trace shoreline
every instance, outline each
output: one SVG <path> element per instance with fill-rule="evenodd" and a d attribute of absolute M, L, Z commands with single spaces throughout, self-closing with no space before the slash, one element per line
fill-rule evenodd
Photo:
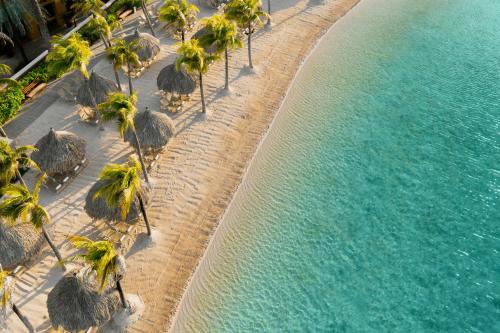
<path fill-rule="evenodd" d="M 224 231 L 220 229 L 228 226 L 224 222 L 234 203 L 238 192 L 242 190 L 242 186 L 245 182 L 248 176 L 248 172 L 266 141 L 273 128 L 275 127 L 279 117 L 283 113 L 282 109 L 293 85 L 304 66 L 304 65 L 313 54 L 325 37 L 333 28 L 338 21 L 344 17 L 362 1 L 360 0 L 354 0 L 350 8 L 341 14 L 332 21 L 329 27 L 318 36 L 310 49 L 304 56 L 287 87 L 286 92 L 282 99 L 280 100 L 278 109 L 274 114 L 268 128 L 264 132 L 252 156 L 244 168 L 243 177 L 236 187 L 227 206 L 216 227 L 203 254 L 186 284 L 186 286 L 178 303 L 174 314 L 169 322 L 167 332 L 173 332 L 174 326 L 176 322 L 182 319 L 182 316 L 186 316 L 190 313 L 183 313 L 185 304 L 190 288 L 199 274 L 203 274 L 204 270 L 208 269 L 208 265 L 207 261 L 217 242 L 217 237 Z M 262 29 L 268 29 L 266 26 Z"/>

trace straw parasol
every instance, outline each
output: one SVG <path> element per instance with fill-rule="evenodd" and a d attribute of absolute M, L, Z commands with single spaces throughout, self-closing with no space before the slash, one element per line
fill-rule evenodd
<path fill-rule="evenodd" d="M 90 189 L 86 197 L 84 209 L 89 216 L 94 219 L 103 219 L 111 222 L 124 221 L 121 217 L 121 212 L 119 208 L 110 208 L 103 198 L 96 198 L 94 201 L 94 196 L 98 189 L 105 185 L 106 181 L 98 180 Z M 128 214 L 126 217 L 124 222 L 129 223 L 134 223 L 139 219 L 141 212 L 139 203 L 137 199 L 135 199 L 131 206 Z M 151 197 L 151 188 L 143 184 L 142 185 L 142 194 L 146 205 L 149 204 Z"/>
<path fill-rule="evenodd" d="M 5 269 L 14 268 L 18 265 L 30 260 L 34 256 L 39 253 L 44 243 L 44 239 L 40 233 L 36 231 L 32 225 L 27 223 L 19 223 L 13 226 L 9 226 L 0 221 L 0 263 Z"/>
<path fill-rule="evenodd" d="M 203 27 L 195 33 L 192 37 L 192 39 L 198 39 L 198 40 L 211 31 L 206 28 L 207 27 Z M 205 52 L 208 54 L 213 54 L 217 53 L 217 46 L 214 42 L 213 44 L 207 47 L 204 47 Z"/>
<path fill-rule="evenodd" d="M 141 33 L 136 29 L 133 34 L 126 36 L 125 39 L 128 43 L 134 40 L 138 40 L 138 48 L 137 53 L 141 62 L 145 62 L 153 60 L 160 52 L 160 40 L 157 38 L 147 33 Z"/>
<path fill-rule="evenodd" d="M 69 332 L 77 332 L 84 331 L 92 327 L 97 327 L 102 325 L 111 319 L 113 315 L 121 306 L 118 294 L 114 292 L 106 291 L 102 294 L 99 293 L 97 285 L 92 278 L 84 275 L 84 270 L 80 273 L 74 270 L 63 277 L 48 294 L 47 301 L 47 307 L 51 323 L 54 328 L 62 328 Z"/>
<path fill-rule="evenodd" d="M 178 72 L 175 65 L 176 64 L 170 64 L 161 70 L 157 78 L 157 87 L 167 93 L 174 93 L 183 95 L 187 95 L 193 93 L 196 88 L 197 84 L 195 79 L 182 67 Z"/>
<path fill-rule="evenodd" d="M 108 94 L 120 91 L 116 83 L 92 71 L 89 80 L 84 80 L 77 92 L 76 98 L 76 102 L 82 106 L 91 107 L 97 107 L 93 103 L 99 104 L 103 102 L 107 99 Z"/>
<path fill-rule="evenodd" d="M 85 140 L 70 132 L 62 131 L 55 131 L 52 127 L 48 134 L 40 139 L 36 144 L 37 151 L 33 152 L 31 157 L 39 166 L 41 170 L 49 174 L 64 173 L 71 170 L 79 164 L 85 158 L 86 150 L 85 148 L 86 144 Z"/>
<path fill-rule="evenodd" d="M 141 148 L 149 149 L 158 149 L 163 147 L 168 143 L 169 139 L 175 135 L 175 128 L 172 120 L 165 114 L 157 112 L 154 112 L 146 108 L 145 112 L 138 113 L 134 118 L 135 127 Z M 128 130 L 125 134 L 125 140 L 133 144 L 135 142 L 132 131 Z"/>

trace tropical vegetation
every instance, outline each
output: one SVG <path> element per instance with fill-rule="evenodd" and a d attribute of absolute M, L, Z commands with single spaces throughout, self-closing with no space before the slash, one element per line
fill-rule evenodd
<path fill-rule="evenodd" d="M 260 0 L 233 0 L 226 5 L 225 10 L 226 16 L 230 19 L 235 21 L 244 31 L 247 36 L 248 55 L 249 67 L 253 69 L 252 54 L 252 49 L 251 44 L 252 40 L 252 36 L 256 27 L 263 25 L 262 18 L 269 17 L 267 13 L 262 10 L 262 4 Z"/>
<path fill-rule="evenodd" d="M 205 113 L 206 109 L 203 81 L 203 76 L 208 72 L 210 63 L 219 58 L 217 55 L 207 55 L 197 39 L 192 39 L 179 45 L 177 52 L 179 56 L 176 61 L 176 69 L 180 71 L 183 66 L 189 73 L 197 73 L 199 78 L 200 90 L 202 106 L 202 112 Z"/>
<path fill-rule="evenodd" d="M 159 20 L 167 23 L 168 26 L 171 26 L 178 30 L 181 34 L 181 38 L 182 42 L 185 42 L 185 34 L 187 29 L 189 25 L 193 24 L 196 20 L 197 14 L 199 13 L 199 9 L 194 4 L 190 4 L 185 0 L 167 0 L 164 5 L 160 8 L 159 15 Z"/>
<path fill-rule="evenodd" d="M 137 95 L 133 92 L 129 97 L 120 92 L 117 92 L 109 95 L 106 102 L 99 104 L 98 108 L 101 112 L 103 121 L 109 121 L 116 120 L 118 126 L 118 130 L 121 138 L 124 138 L 125 132 L 129 129 L 133 134 L 135 144 L 133 145 L 137 152 L 145 179 L 148 184 L 149 180 L 140 144 L 135 128 L 134 117 L 137 112 L 136 104 L 137 102 Z"/>
<path fill-rule="evenodd" d="M 242 42 L 238 35 L 236 23 L 228 20 L 224 15 L 215 15 L 207 19 L 201 20 L 207 33 L 199 38 L 201 45 L 205 48 L 215 46 L 217 50 L 217 53 L 224 53 L 225 57 L 225 90 L 229 89 L 229 50 L 233 50 L 242 47 Z"/>
<path fill-rule="evenodd" d="M 0 202 L 0 216 L 9 222 L 14 224 L 20 222 L 27 222 L 32 224 L 36 229 L 41 231 L 45 239 L 51 248 L 58 260 L 60 264 L 64 267 L 63 259 L 59 251 L 53 242 L 45 226 L 50 222 L 50 216 L 43 206 L 39 202 L 39 197 L 41 186 L 45 180 L 46 176 L 42 175 L 38 179 L 31 192 L 25 185 L 10 184 L 2 188 L 1 193 L 6 196 L 6 199 Z"/>
<path fill-rule="evenodd" d="M 18 178 L 22 185 L 27 188 L 27 186 L 21 174 L 20 169 L 23 168 L 32 168 L 39 169 L 35 162 L 28 157 L 29 153 L 35 150 L 35 147 L 29 145 L 13 148 L 6 140 L 0 140 L 0 188 L 8 185 L 13 179 Z"/>
<path fill-rule="evenodd" d="M 11 297 L 14 287 L 14 279 L 9 272 L 2 270 L 0 266 L 0 311 L 6 311 L 8 306 L 10 305 L 13 311 L 16 315 L 23 323 L 28 331 L 31 333 L 36 333 L 32 325 L 29 321 L 21 312 L 14 302 L 13 304 Z"/>
<path fill-rule="evenodd" d="M 82 261 L 87 264 L 96 275 L 101 292 L 107 289 L 111 281 L 116 282 L 116 288 L 119 293 L 123 308 L 128 308 L 128 305 L 121 283 L 125 268 L 125 261 L 123 257 L 118 254 L 113 244 L 108 241 L 93 241 L 85 237 L 79 236 L 73 236 L 69 238 L 75 248 L 83 250 L 85 253 L 73 256 L 72 259 Z"/>
<path fill-rule="evenodd" d="M 107 57 L 112 63 L 115 70 L 122 69 L 126 66 L 128 75 L 129 87 L 129 91 L 130 95 L 133 95 L 132 72 L 133 68 L 142 65 L 137 54 L 138 46 L 139 48 L 137 41 L 132 41 L 128 42 L 121 38 L 115 40 L 113 45 L 107 49 Z"/>

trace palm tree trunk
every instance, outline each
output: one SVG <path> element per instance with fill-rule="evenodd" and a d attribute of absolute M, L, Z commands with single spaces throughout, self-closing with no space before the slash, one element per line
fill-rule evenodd
<path fill-rule="evenodd" d="M 268 12 L 269 16 L 266 24 L 269 25 L 271 24 L 271 0 L 267 0 L 268 4 Z"/>
<path fill-rule="evenodd" d="M 141 212 L 142 214 L 146 225 L 147 231 L 148 236 L 151 236 L 152 232 L 151 233 L 151 229 L 147 215 L 147 214 L 144 202 L 142 196 L 143 195 L 138 194 L 137 196 L 139 201 Z"/>
<path fill-rule="evenodd" d="M 144 162 L 142 151 L 138 137 L 136 132 L 135 129 L 132 129 L 133 134 L 136 148 L 139 159 L 144 176 L 146 182 L 149 183 L 149 179 L 145 163 Z"/>
<path fill-rule="evenodd" d="M 53 251 L 58 260 L 61 264 L 63 268 L 64 271 L 65 269 L 65 265 L 64 267 L 63 259 L 59 251 L 53 242 L 48 233 L 45 227 L 45 225 L 42 225 L 41 230 L 42 228 L 42 232 L 45 239 Z"/>
<path fill-rule="evenodd" d="M 121 83 L 119 77 L 118 71 L 117 70 L 114 66 L 113 64 L 113 68 L 115 79 L 120 91 L 122 91 L 122 88 Z"/>
<path fill-rule="evenodd" d="M 228 49 L 226 46 L 225 53 L 225 90 L 228 90 L 229 88 L 229 54 Z"/>
<path fill-rule="evenodd" d="M 50 39 L 51 37 L 45 20 L 43 16 L 41 8 L 39 4 L 36 0 L 30 0 L 33 11 L 35 18 L 36 21 L 39 28 L 42 39 L 50 45 Z"/>
<path fill-rule="evenodd" d="M 205 113 L 206 111 L 205 99 L 203 85 L 203 76 L 201 72 L 199 74 L 200 86 L 200 90 L 202 106 L 202 112 Z"/>
<path fill-rule="evenodd" d="M 250 21 L 248 24 L 248 53 L 249 67 L 252 68 L 253 68 L 252 58 L 251 47 L 251 43 L 252 29 Z"/>
<path fill-rule="evenodd" d="M 0 136 L 1 134 L 4 138 L 8 138 L 8 137 L 2 126 L 0 126 Z"/>
<path fill-rule="evenodd" d="M 107 41 L 103 34 L 101 32 L 100 35 L 102 41 L 104 45 L 106 50 L 107 50 L 110 46 Z"/>
<path fill-rule="evenodd" d="M 132 79 L 131 74 L 131 66 L 130 62 L 127 62 L 128 75 L 129 87 L 129 92 L 131 96 L 133 93 Z"/>
<path fill-rule="evenodd" d="M 117 279 L 116 284 L 116 288 L 119 294 L 120 298 L 123 308 L 128 308 L 128 303 L 126 300 L 125 295 L 123 289 L 121 285 L 120 279 Z"/>
<path fill-rule="evenodd" d="M 185 41 L 185 30 L 183 29 L 181 29 L 181 40 L 183 44 Z"/>
<path fill-rule="evenodd" d="M 147 22 L 149 28 L 152 34 L 152 35 L 156 37 L 156 35 L 153 28 L 151 20 L 151 18 L 148 11 L 144 0 L 141 0 L 141 6 Z"/>
<path fill-rule="evenodd" d="M 20 172 L 19 169 L 16 169 L 16 175 L 22 185 L 27 189 L 29 189 Z"/>
<path fill-rule="evenodd" d="M 20 311 L 14 303 L 12 306 L 13 313 L 14 312 L 23 323 L 30 333 L 35 333 L 35 331 L 32 325 L 29 321 Z"/>

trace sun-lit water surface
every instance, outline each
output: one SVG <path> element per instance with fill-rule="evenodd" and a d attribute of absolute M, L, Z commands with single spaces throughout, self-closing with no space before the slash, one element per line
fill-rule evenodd
<path fill-rule="evenodd" d="M 308 60 L 293 86 L 274 127 L 257 156 L 184 300 L 174 331 L 193 332 L 500 332 L 500 0 L 364 0 L 361 4 L 334 27 Z"/>

